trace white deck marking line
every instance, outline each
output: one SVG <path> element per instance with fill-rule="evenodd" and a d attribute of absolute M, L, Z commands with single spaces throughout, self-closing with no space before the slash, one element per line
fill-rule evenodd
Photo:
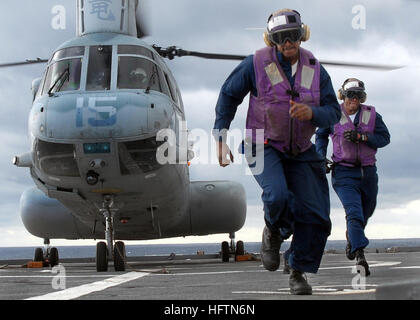
<path fill-rule="evenodd" d="M 313 289 L 329 288 L 338 287 L 353 287 L 353 285 L 337 284 L 339 285 L 326 285 L 318 286 L 314 286 Z M 379 285 L 375 284 L 365 284 L 366 287 L 376 287 Z"/>
<path fill-rule="evenodd" d="M 131 272 L 124 274 L 120 275 L 103 280 L 83 285 L 62 290 L 39 296 L 32 297 L 24 300 L 68 300 L 77 298 L 91 293 L 100 291 L 143 277 L 150 273 L 136 272 Z"/>
<path fill-rule="evenodd" d="M 265 270 L 264 271 L 258 270 L 251 270 L 247 271 L 243 270 L 238 270 L 234 271 L 227 271 L 207 272 L 195 272 L 187 273 L 179 273 L 159 274 L 153 274 L 153 276 L 181 276 L 200 275 L 205 275 L 224 274 L 244 273 L 255 272 L 264 272 Z"/>
<path fill-rule="evenodd" d="M 375 264 L 369 264 L 369 268 L 376 267 L 381 267 L 392 266 L 401 264 L 401 262 L 379 262 Z M 350 268 L 350 269 L 355 267 L 355 265 L 350 265 L 348 266 L 330 267 L 320 267 L 319 270 L 324 270 L 341 269 L 346 269 Z"/>
<path fill-rule="evenodd" d="M 390 269 L 420 269 L 420 266 L 408 266 L 404 267 L 394 267 Z"/>
<path fill-rule="evenodd" d="M 57 276 L 58 275 L 36 275 L 32 276 L 22 275 L 15 275 L 11 276 L 0 276 L 0 280 L 2 278 L 53 278 Z M 79 275 L 81 276 L 75 275 L 66 275 L 65 278 L 106 278 L 110 276 L 108 275 Z"/>
<path fill-rule="evenodd" d="M 313 295 L 340 295 L 357 294 L 361 294 L 372 293 L 376 291 L 376 289 L 367 289 L 363 290 L 349 289 L 345 289 L 340 291 L 335 289 L 328 290 L 327 288 L 322 289 L 318 289 L 318 290 L 313 288 L 312 296 Z M 285 294 L 290 295 L 290 288 L 282 288 L 284 289 L 279 289 L 279 291 L 234 291 L 231 293 L 236 294 L 275 294 L 280 295 Z"/>
<path fill-rule="evenodd" d="M 376 292 L 376 289 L 367 289 L 363 290 L 349 289 L 344 289 L 343 291 L 329 292 L 315 292 L 316 295 L 338 295 L 357 294 L 361 294 L 372 293 Z"/>
<path fill-rule="evenodd" d="M 158 274 L 153 274 L 153 276 L 180 276 L 203 275 L 226 274 L 244 273 L 259 272 L 271 272 L 264 269 L 265 270 L 243 270 L 225 271 L 221 271 L 211 272 L 213 271 L 205 272 L 200 272 L 180 273 Z M 402 263 L 400 262 L 382 262 L 378 261 L 378 263 L 374 264 L 370 264 L 369 267 L 379 267 L 392 266 L 397 265 Z M 355 265 L 347 265 L 349 266 L 327 267 L 319 268 L 319 270 L 345 269 L 351 269 L 355 267 Z M 281 271 L 283 270 L 279 269 L 275 272 L 283 272 Z M 263 267 L 263 265 L 260 266 Z"/>
<path fill-rule="evenodd" d="M 234 291 L 231 293 L 236 294 L 276 294 L 276 295 L 280 294 L 284 294 L 284 293 L 276 291 Z"/>
<path fill-rule="evenodd" d="M 375 292 L 378 285 L 376 284 L 366 284 L 365 287 L 373 287 L 375 288 L 357 289 L 353 289 L 352 285 L 335 285 L 313 286 L 312 289 L 314 294 L 345 294 L 362 293 Z M 286 292 L 284 291 L 290 292 L 290 288 L 279 288 L 281 289 L 277 289 L 281 292 Z M 352 287 L 348 289 L 346 288 L 341 288 L 343 287 Z"/>

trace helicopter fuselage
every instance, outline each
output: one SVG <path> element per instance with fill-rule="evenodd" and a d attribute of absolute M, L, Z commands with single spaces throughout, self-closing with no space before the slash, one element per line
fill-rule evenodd
<path fill-rule="evenodd" d="M 110 33 L 92 33 L 66 42 L 57 49 L 50 60 L 43 77 L 34 91 L 34 101 L 29 117 L 31 174 L 38 189 L 26 190 L 21 199 L 21 215 L 26 228 L 34 235 L 45 238 L 62 238 L 73 239 L 103 238 L 104 228 L 104 218 L 99 212 L 103 209 L 104 197 L 111 195 L 116 210 L 114 232 L 117 239 L 139 240 L 168 237 L 217 233 L 230 233 L 240 229 L 244 223 L 246 208 L 244 191 L 242 186 L 233 182 L 217 181 L 190 182 L 187 160 L 178 155 L 176 163 L 160 163 L 156 156 L 159 148 L 165 147 L 166 141 L 157 139 L 160 129 L 171 130 L 178 138 L 185 129 L 184 109 L 179 89 L 173 76 L 161 57 L 145 42 L 134 37 Z M 183 141 L 176 139 L 176 150 L 180 151 Z"/>

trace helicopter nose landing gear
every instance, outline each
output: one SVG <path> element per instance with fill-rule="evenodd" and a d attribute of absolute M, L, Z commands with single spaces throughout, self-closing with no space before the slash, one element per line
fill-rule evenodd
<path fill-rule="evenodd" d="M 106 242 L 101 242 L 97 243 L 96 254 L 96 267 L 98 272 L 104 272 L 108 270 L 108 261 L 112 259 L 114 262 L 114 267 L 115 271 L 125 271 L 125 263 L 126 259 L 125 254 L 125 247 L 124 243 L 120 241 L 116 242 L 114 247 L 114 232 L 113 225 L 114 217 L 118 209 L 114 207 L 114 199 L 113 195 L 107 194 L 103 196 L 103 209 L 100 209 L 101 214 L 104 216 L 106 224 L 105 232 L 105 236 Z"/>
<path fill-rule="evenodd" d="M 222 262 L 229 262 L 230 253 L 231 254 L 235 255 L 235 257 L 239 255 L 244 255 L 244 245 L 243 241 L 239 240 L 235 246 L 235 234 L 234 232 L 229 234 L 230 242 L 230 246 L 227 241 L 223 241 L 221 245 L 221 252 Z"/>
<path fill-rule="evenodd" d="M 37 248 L 36 247 L 33 261 L 36 262 L 43 262 L 44 267 L 48 267 L 49 266 L 53 267 L 59 264 L 59 260 L 58 249 L 50 246 L 50 239 L 46 238 L 44 240 L 44 248 Z"/>

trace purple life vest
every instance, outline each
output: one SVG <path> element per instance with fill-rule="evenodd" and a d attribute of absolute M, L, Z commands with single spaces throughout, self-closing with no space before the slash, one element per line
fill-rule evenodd
<path fill-rule="evenodd" d="M 290 105 L 289 101 L 293 100 L 299 103 L 303 103 L 313 107 L 318 107 L 320 103 L 320 64 L 310 51 L 299 47 L 299 57 L 297 69 L 295 76 L 294 88 L 292 88 L 277 58 L 277 51 L 275 47 L 267 47 L 257 51 L 254 56 L 254 66 L 258 96 L 254 97 L 251 93 L 246 123 L 246 128 L 252 130 L 248 130 L 248 137 L 252 131 L 252 140 L 256 142 L 255 129 L 264 129 L 264 140 L 268 139 L 272 141 L 272 145 L 282 152 L 289 153 L 296 155 L 309 149 L 313 143 L 310 140 L 314 133 L 316 128 L 310 120 L 304 121 L 300 121 L 296 119 L 292 119 L 289 114 Z"/>
<path fill-rule="evenodd" d="M 331 135 L 333 143 L 333 155 L 332 157 L 333 161 L 345 166 L 353 167 L 357 165 L 366 166 L 374 165 L 376 161 L 375 155 L 377 150 L 368 146 L 366 142 L 355 143 L 347 141 L 344 137 L 344 131 L 349 130 L 356 130 L 361 133 L 367 134 L 368 133 L 373 134 L 375 128 L 376 112 L 374 107 L 362 104 L 360 104 L 359 121 L 357 128 L 356 127 L 351 119 L 346 113 L 344 108 L 344 104 L 341 104 L 342 114 L 340 121 L 334 126 L 334 133 Z"/>

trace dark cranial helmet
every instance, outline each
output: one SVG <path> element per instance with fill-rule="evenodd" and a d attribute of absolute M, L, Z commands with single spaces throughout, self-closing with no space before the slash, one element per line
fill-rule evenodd
<path fill-rule="evenodd" d="M 362 103 L 366 101 L 367 95 L 365 91 L 365 87 L 364 82 L 356 78 L 349 78 L 344 81 L 343 86 L 339 89 L 338 94 L 338 99 L 343 100 L 347 97 L 351 99 L 355 97 L 359 99 L 360 103 Z"/>
<path fill-rule="evenodd" d="M 301 22 L 301 18 L 299 13 L 297 11 L 289 9 L 282 9 L 270 15 L 267 22 L 267 29 L 264 33 L 264 40 L 267 44 L 271 46 L 276 45 L 280 45 L 284 43 L 288 40 L 292 42 L 305 41 L 309 39 L 309 28 Z"/>

